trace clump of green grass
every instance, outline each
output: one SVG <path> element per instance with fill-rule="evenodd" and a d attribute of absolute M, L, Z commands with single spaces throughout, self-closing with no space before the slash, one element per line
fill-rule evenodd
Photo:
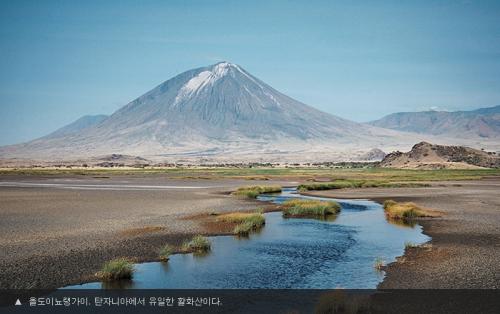
<path fill-rule="evenodd" d="M 256 198 L 258 195 L 266 193 L 278 193 L 282 191 L 282 190 L 281 186 L 248 186 L 246 187 L 241 187 L 239 188 L 234 192 L 232 194 L 237 196 L 241 196 L 249 198 Z"/>
<path fill-rule="evenodd" d="M 265 216 L 261 213 L 230 213 L 228 214 L 220 215 L 217 219 L 218 221 L 232 223 L 238 223 L 238 225 L 234 228 L 233 232 L 238 235 L 246 236 L 253 231 L 257 230 L 262 227 L 265 223 Z"/>
<path fill-rule="evenodd" d="M 284 217 L 325 217 L 329 215 L 337 214 L 340 210 L 340 206 L 337 202 L 333 201 L 308 200 L 306 199 L 291 199 L 286 201 L 282 204 L 283 214 Z"/>
<path fill-rule="evenodd" d="M 134 271 L 134 265 L 128 260 L 124 258 L 120 258 L 107 262 L 103 265 L 102 270 L 95 275 L 99 278 L 104 281 L 108 281 L 124 279 L 132 279 Z"/>
<path fill-rule="evenodd" d="M 428 217 L 437 217 L 438 215 L 436 212 L 431 210 L 422 208 L 418 206 L 412 202 L 401 202 L 399 203 L 392 200 L 386 200 L 383 205 L 386 216 L 392 219 L 401 219 L 408 220 L 417 218 Z"/>
<path fill-rule="evenodd" d="M 234 234 L 241 236 L 247 236 L 253 231 L 257 229 L 251 222 L 244 222 L 239 224 L 233 229 Z"/>
<path fill-rule="evenodd" d="M 170 257 L 170 256 L 173 252 L 173 248 L 170 245 L 166 244 L 166 245 L 162 247 L 159 253 L 160 260 L 164 261 L 168 261 Z"/>
<path fill-rule="evenodd" d="M 379 257 L 378 256 L 375 260 L 374 264 L 374 268 L 378 271 L 382 271 L 384 269 L 385 265 L 385 264 L 384 260 Z"/>
<path fill-rule="evenodd" d="M 211 245 L 210 241 L 206 237 L 199 235 L 193 237 L 190 241 L 186 241 L 182 246 L 182 250 L 185 252 L 206 252 L 210 251 L 211 247 Z"/>
<path fill-rule="evenodd" d="M 302 192 L 313 190 L 328 190 L 333 189 L 356 188 L 382 187 L 386 188 L 409 187 L 427 187 L 431 185 L 426 183 L 408 182 L 393 182 L 377 180 L 336 180 L 331 182 L 304 184 L 299 185 L 297 188 L 300 192 Z"/>

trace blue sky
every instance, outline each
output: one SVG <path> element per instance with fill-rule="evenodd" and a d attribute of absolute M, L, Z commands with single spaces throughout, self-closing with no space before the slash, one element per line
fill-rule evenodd
<path fill-rule="evenodd" d="M 86 114 L 109 114 L 160 83 L 186 70 L 226 60 L 237 64 L 283 93 L 324 111 L 356 121 L 368 121 L 396 111 L 417 111 L 431 108 L 447 110 L 472 109 L 500 104 L 500 1 L 47 1 L 0 1 L 0 145 L 20 142 L 44 135 Z"/>

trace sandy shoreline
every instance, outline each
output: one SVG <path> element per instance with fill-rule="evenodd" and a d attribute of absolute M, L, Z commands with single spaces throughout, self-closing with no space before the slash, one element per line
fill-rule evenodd
<path fill-rule="evenodd" d="M 261 202 L 235 198 L 226 193 L 239 186 L 263 183 L 270 184 L 294 185 L 291 181 L 250 182 L 246 180 L 224 179 L 210 180 L 188 179 L 174 179 L 163 176 L 114 176 L 108 178 L 55 177 L 3 176 L 0 180 L 0 220 L 0 250 L 8 253 L 0 255 L 0 289 L 13 288 L 54 288 L 95 279 L 91 277 L 105 261 L 122 256 L 129 257 L 138 262 L 157 260 L 160 247 L 166 243 L 177 245 L 197 233 L 212 235 L 228 232 L 223 226 L 206 223 L 207 213 L 254 209 L 263 206 Z M 310 192 L 311 194 L 340 198 L 365 198 L 380 201 L 387 199 L 414 201 L 420 205 L 444 211 L 446 215 L 442 218 L 421 222 L 425 233 L 432 237 L 431 249 L 411 248 L 399 262 L 389 265 L 386 278 L 378 288 L 498 288 L 500 284 L 500 200 L 496 193 L 500 188 L 500 178 L 491 178 L 484 181 L 434 182 L 432 188 L 357 189 Z M 12 180 L 20 181 L 22 185 L 11 185 Z M 171 186 L 171 189 L 158 189 L 157 186 Z M 144 189 L 137 186 L 149 186 Z"/>
<path fill-rule="evenodd" d="M 0 289 L 15 288 L 53 288 L 95 280 L 91 275 L 101 268 L 103 263 L 117 257 L 128 257 L 138 262 L 158 260 L 158 253 L 161 247 L 167 243 L 180 246 L 183 241 L 197 234 L 220 234 L 228 231 L 221 226 L 207 225 L 203 219 L 191 217 L 214 212 L 223 212 L 249 210 L 262 206 L 261 202 L 232 197 L 226 193 L 238 186 L 256 184 L 245 180 L 176 180 L 160 176 L 138 177 L 115 177 L 93 179 L 73 177 L 52 177 L 44 178 L 20 177 L 16 179 L 24 182 L 64 185 L 68 187 L 38 186 L 26 187 L 0 186 L 0 251 L 5 253 L 0 255 Z M 108 187 L 101 189 L 74 188 L 78 185 L 108 185 L 183 186 L 198 186 L 200 189 L 118 189 L 112 190 Z M 13 178 L 1 177 L 0 182 L 11 182 Z"/>
<path fill-rule="evenodd" d="M 478 181 L 433 182 L 433 186 L 428 188 L 359 189 L 320 191 L 307 193 L 312 195 L 339 198 L 362 198 L 375 200 L 381 202 L 386 199 L 401 201 L 411 201 L 426 207 L 436 209 L 445 213 L 444 217 L 419 221 L 425 234 L 431 237 L 430 246 L 419 248 L 409 248 L 399 260 L 388 265 L 384 281 L 379 284 L 378 289 L 417 289 L 426 288 L 437 289 L 446 288 L 457 289 L 462 288 L 466 289 L 473 288 L 487 289 L 500 288 L 500 198 L 497 193 L 500 189 L 500 178 L 492 178 Z"/>

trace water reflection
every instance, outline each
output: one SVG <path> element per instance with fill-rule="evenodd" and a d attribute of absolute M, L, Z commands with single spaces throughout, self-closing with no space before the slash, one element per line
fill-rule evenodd
<path fill-rule="evenodd" d="M 386 220 L 390 223 L 397 226 L 410 228 L 414 228 L 417 226 L 417 222 L 415 220 L 403 219 L 397 219 L 386 217 Z"/>
<path fill-rule="evenodd" d="M 224 236 L 210 237 L 213 249 L 207 254 L 173 254 L 167 263 L 151 263 L 137 264 L 134 279 L 131 283 L 119 283 L 121 288 L 169 288 L 174 289 L 193 288 L 374 288 L 383 279 L 384 273 L 377 272 L 373 267 L 375 259 L 380 258 L 388 263 L 404 253 L 405 241 L 417 244 L 425 242 L 430 238 L 422 234 L 420 225 L 401 225 L 401 222 L 387 221 L 381 205 L 367 200 L 339 200 L 342 209 L 340 213 L 324 219 L 290 218 L 283 218 L 281 212 L 265 213 L 266 224 L 259 232 L 253 233 L 247 238 L 232 236 Z M 279 203 L 291 197 L 321 199 L 325 198 L 302 197 L 289 188 L 278 195 L 265 195 L 258 199 Z M 112 288 L 110 284 L 90 283 L 66 288 Z"/>

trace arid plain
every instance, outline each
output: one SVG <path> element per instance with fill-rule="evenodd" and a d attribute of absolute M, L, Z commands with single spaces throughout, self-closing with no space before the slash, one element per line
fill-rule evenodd
<path fill-rule="evenodd" d="M 296 186 L 301 183 L 314 181 L 318 182 L 339 179 L 387 180 L 391 182 L 428 182 L 428 187 L 364 188 L 307 192 L 312 194 L 338 198 L 370 199 L 381 202 L 387 199 L 410 201 L 443 212 L 443 217 L 419 221 L 432 240 L 424 246 L 407 249 L 404 256 L 386 268 L 387 275 L 379 288 L 499 288 L 500 242 L 500 172 L 496 170 L 444 170 L 426 171 L 416 170 L 283 168 L 279 169 L 220 169 L 94 170 L 5 170 L 0 177 L 0 249 L 0 288 L 53 288 L 95 280 L 93 276 L 105 262 L 117 257 L 126 256 L 138 262 L 157 260 L 160 247 L 166 242 L 177 244 L 196 234 L 210 235 L 227 233 L 224 227 L 206 223 L 212 213 L 253 210 L 259 207 L 276 208 L 253 200 L 234 197 L 229 193 L 240 186 L 261 185 Z"/>

